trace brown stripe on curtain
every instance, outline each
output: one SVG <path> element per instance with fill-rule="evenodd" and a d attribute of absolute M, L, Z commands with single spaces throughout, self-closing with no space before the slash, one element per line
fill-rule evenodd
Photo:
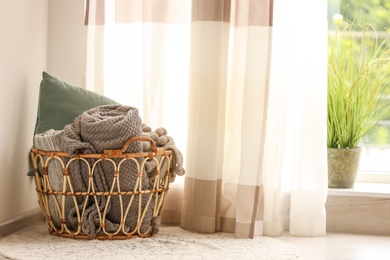
<path fill-rule="evenodd" d="M 248 1 L 236 1 L 232 4 L 232 8 L 231 15 L 232 16 L 231 21 L 232 25 L 237 26 L 272 26 L 273 14 L 273 0 L 250 0 Z"/>
<path fill-rule="evenodd" d="M 172 23 L 184 23 L 189 21 L 186 10 L 191 7 L 189 1 L 177 0 L 158 0 L 160 1 L 152 0 L 134 1 L 124 0 L 116 0 L 116 23 L 132 23 L 149 22 Z"/>
<path fill-rule="evenodd" d="M 105 21 L 105 0 L 87 0 L 86 2 L 85 15 L 85 22 L 84 20 L 85 25 L 104 25 Z"/>
<path fill-rule="evenodd" d="M 230 22 L 230 16 L 231 0 L 193 0 L 192 5 L 192 21 L 215 21 Z"/>

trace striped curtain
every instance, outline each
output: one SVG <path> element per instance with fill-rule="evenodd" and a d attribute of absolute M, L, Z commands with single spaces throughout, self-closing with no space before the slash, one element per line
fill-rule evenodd
<path fill-rule="evenodd" d="M 307 236 L 325 235 L 325 204 L 327 192 L 326 133 L 326 44 L 327 40 L 326 1 L 292 0 L 177 0 L 118 1 L 88 0 L 86 22 L 88 26 L 87 66 L 87 88 L 113 98 L 125 104 L 139 107 L 144 121 L 149 125 L 166 127 L 185 156 L 186 175 L 171 186 L 163 216 L 163 222 L 180 225 L 183 229 L 209 233 L 220 231 L 235 233 L 237 237 L 252 237 L 256 235 L 277 236 L 287 229 L 292 235 Z"/>

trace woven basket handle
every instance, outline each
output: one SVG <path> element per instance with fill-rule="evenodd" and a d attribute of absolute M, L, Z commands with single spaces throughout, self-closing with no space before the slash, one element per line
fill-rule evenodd
<path fill-rule="evenodd" d="M 113 150 L 104 150 L 104 152 L 105 156 L 112 157 L 121 157 L 123 153 L 127 150 L 128 146 L 133 142 L 140 141 L 146 141 L 150 142 L 152 148 L 154 153 L 157 155 L 162 155 L 165 153 L 165 149 L 156 147 L 155 142 L 150 137 L 144 136 L 137 136 L 139 137 L 134 137 L 129 139 L 124 145 L 121 149 Z"/>

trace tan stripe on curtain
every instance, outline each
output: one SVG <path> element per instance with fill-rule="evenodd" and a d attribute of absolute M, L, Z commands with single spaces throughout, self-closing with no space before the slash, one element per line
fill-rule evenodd
<path fill-rule="evenodd" d="M 237 219 L 235 231 L 236 237 L 246 237 L 253 238 L 255 234 L 255 223 L 263 220 L 264 206 L 264 192 L 261 186 L 238 185 L 237 194 L 237 202 L 236 213 Z"/>
<path fill-rule="evenodd" d="M 232 25 L 237 26 L 249 26 L 253 25 L 262 26 L 272 26 L 273 0 L 252 0 L 242 1 L 220 0 L 216 1 L 204 0 L 194 0 L 192 7 L 192 21 L 216 21 L 231 22 Z"/>
<path fill-rule="evenodd" d="M 192 230 L 204 233 L 212 233 L 220 229 L 217 216 L 219 216 L 221 191 L 221 181 L 202 180 L 188 177 L 185 180 L 186 191 L 183 200 L 188 205 L 193 205 L 190 207 L 185 207 L 182 216 L 182 221 L 180 221 L 185 223 L 184 227 L 189 230 Z"/>
<path fill-rule="evenodd" d="M 201 21 L 216 21 L 229 22 L 230 20 L 231 4 L 231 0 L 194 0 L 192 4 L 192 22 Z"/>

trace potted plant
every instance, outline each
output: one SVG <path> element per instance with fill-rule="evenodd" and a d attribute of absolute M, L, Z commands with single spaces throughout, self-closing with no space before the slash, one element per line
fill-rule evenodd
<path fill-rule="evenodd" d="M 390 90 L 389 86 L 390 80 L 389 76 L 390 66 L 390 51 L 386 46 L 386 42 L 378 40 L 375 29 L 369 25 L 360 26 L 348 21 L 343 21 L 343 17 L 338 14 L 332 17 L 336 27 L 335 33 L 329 33 L 328 50 L 328 79 L 327 132 L 328 162 L 328 186 L 334 188 L 348 188 L 353 187 L 357 171 L 361 149 L 358 145 L 361 138 L 371 130 L 390 111 L 389 98 Z"/>

